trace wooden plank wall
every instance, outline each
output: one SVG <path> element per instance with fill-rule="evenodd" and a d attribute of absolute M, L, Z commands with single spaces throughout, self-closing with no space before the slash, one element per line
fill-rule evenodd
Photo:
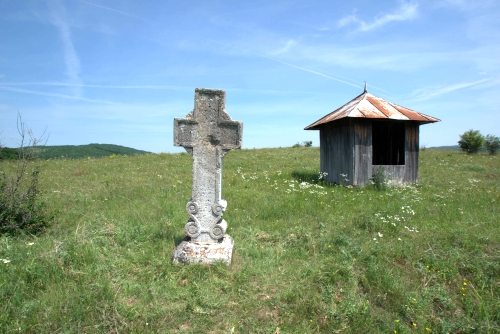
<path fill-rule="evenodd" d="M 325 180 L 332 183 L 343 184 L 343 177 L 339 174 L 347 174 L 348 184 L 352 184 L 354 177 L 353 159 L 354 143 L 354 132 L 351 120 L 347 119 L 337 121 L 325 124 L 320 130 L 320 171 L 328 173 Z"/>
<path fill-rule="evenodd" d="M 372 124 L 370 120 L 358 120 L 353 123 L 355 135 L 354 142 L 355 142 L 354 153 L 354 172 L 353 185 L 363 186 L 368 183 L 372 175 Z"/>
<path fill-rule="evenodd" d="M 376 172 L 377 168 L 380 166 L 384 169 L 386 177 L 387 178 L 392 182 L 399 184 L 406 183 L 405 178 L 405 177 L 407 166 L 403 165 L 373 165 L 372 168 L 373 168 L 373 172 Z"/>
<path fill-rule="evenodd" d="M 406 125 L 405 160 L 406 169 L 404 178 L 404 182 L 409 183 L 416 183 L 418 180 L 418 173 L 419 151 L 419 124 L 415 122 L 407 122 Z"/>

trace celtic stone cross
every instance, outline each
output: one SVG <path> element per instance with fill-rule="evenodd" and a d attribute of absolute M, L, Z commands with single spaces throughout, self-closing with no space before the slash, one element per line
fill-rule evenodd
<path fill-rule="evenodd" d="M 225 91 L 196 88 L 195 93 L 195 103 L 194 110 L 187 114 L 186 118 L 174 118 L 174 145 L 184 147 L 193 157 L 192 188 L 192 197 L 186 206 L 186 210 L 190 217 L 184 229 L 186 235 L 191 238 L 190 242 L 199 243 L 217 244 L 224 237 L 227 226 L 226 221 L 221 218 L 226 208 L 227 202 L 221 198 L 222 164 L 222 158 L 228 151 L 241 147 L 243 123 L 238 121 L 233 121 L 225 111 Z"/>

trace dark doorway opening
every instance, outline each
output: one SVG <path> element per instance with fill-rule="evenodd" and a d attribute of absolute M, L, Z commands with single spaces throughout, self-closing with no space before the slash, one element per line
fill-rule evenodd
<path fill-rule="evenodd" d="M 372 145 L 373 149 L 372 156 L 372 165 L 405 165 L 405 122 L 394 122 L 372 121 Z"/>

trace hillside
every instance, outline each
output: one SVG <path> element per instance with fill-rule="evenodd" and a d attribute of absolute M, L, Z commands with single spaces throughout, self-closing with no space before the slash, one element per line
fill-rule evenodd
<path fill-rule="evenodd" d="M 457 145 L 449 145 L 451 146 L 446 146 L 430 147 L 427 149 L 444 150 L 461 151 L 462 151 L 460 147 Z M 479 151 L 480 152 L 487 152 L 486 148 L 485 147 L 481 147 Z"/>
<path fill-rule="evenodd" d="M 448 146 L 442 146 L 432 147 L 428 147 L 428 149 L 447 150 L 459 151 L 461 150 L 459 146 L 457 145 L 452 145 Z"/>
<path fill-rule="evenodd" d="M 37 147 L 40 151 L 39 159 L 47 159 L 64 158 L 75 159 L 91 157 L 92 158 L 106 157 L 112 155 L 140 155 L 150 153 L 150 152 L 135 149 L 111 144 L 90 144 L 84 145 L 43 146 Z M 4 148 L 0 153 L 0 160 L 7 159 L 17 159 L 17 149 L 9 148 Z"/>

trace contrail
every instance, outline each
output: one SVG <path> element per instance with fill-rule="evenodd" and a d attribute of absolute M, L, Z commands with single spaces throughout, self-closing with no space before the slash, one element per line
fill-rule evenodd
<path fill-rule="evenodd" d="M 70 95 L 55 93 L 42 92 L 22 89 L 10 87 L 2 85 L 0 85 L 0 89 L 2 89 L 14 92 L 23 93 L 48 97 L 54 97 L 73 100 L 77 100 L 86 102 L 95 103 L 100 103 L 114 105 L 124 105 L 122 104 L 118 104 L 118 103 L 101 100 L 89 99 L 74 95 Z"/>
<path fill-rule="evenodd" d="M 232 48 L 256 55 L 257 56 L 271 60 L 281 64 L 289 66 L 300 70 L 318 75 L 347 85 L 361 89 L 362 87 L 340 79 L 332 77 L 323 73 L 311 70 L 307 68 L 288 63 L 275 58 L 263 55 L 259 53 L 247 50 L 236 46 L 230 45 L 217 41 L 208 38 L 209 41 Z M 77 0 L 87 4 L 93 6 L 109 10 L 114 12 L 143 20 L 152 23 L 156 23 L 156 22 L 134 15 L 111 8 L 99 5 L 87 1 L 81 0 Z"/>
<path fill-rule="evenodd" d="M 66 73 L 70 80 L 76 83 L 80 83 L 81 81 L 80 77 L 81 67 L 79 58 L 74 46 L 72 39 L 70 26 L 68 21 L 65 7 L 60 2 L 49 1 L 48 6 L 50 11 L 52 24 L 53 24 L 58 28 L 63 48 L 63 51 L 66 68 Z M 80 95 L 79 91 L 75 89 L 75 95 Z"/>
<path fill-rule="evenodd" d="M 112 11 L 118 13 L 128 16 L 132 17 L 148 22 L 153 22 L 151 21 L 138 16 L 124 12 L 111 8 L 103 6 L 86 1 L 82 0 L 76 0 L 99 8 L 100 8 Z"/>
<path fill-rule="evenodd" d="M 184 90 L 191 91 L 193 87 L 181 86 L 155 85 L 105 85 L 85 84 L 81 84 L 58 82 L 0 82 L 0 89 L 4 89 L 17 92 L 21 92 L 42 95 L 43 93 L 35 91 L 21 89 L 13 87 L 20 86 L 51 86 L 74 87 L 96 88 L 111 89 L 138 89 L 161 90 Z M 227 91 L 238 91 L 262 93 L 300 94 L 329 94 L 329 93 L 305 91 L 300 91 L 292 90 L 294 91 L 271 90 L 245 89 L 241 88 L 226 88 Z M 52 94 L 51 96 L 65 98 L 69 98 L 69 96 L 61 94 Z M 87 100 L 90 102 L 99 102 L 99 100 Z M 86 99 L 71 97 L 73 99 L 85 100 Z"/>
<path fill-rule="evenodd" d="M 238 49 L 245 52 L 249 53 L 278 62 L 288 66 L 296 68 L 305 71 L 318 75 L 337 81 L 351 86 L 359 88 L 363 88 L 363 87 L 356 85 L 340 79 L 332 77 L 316 71 L 305 68 L 292 64 L 267 56 L 251 51 L 241 48 L 226 44 L 213 40 L 210 41 L 223 45 L 227 47 Z"/>
<path fill-rule="evenodd" d="M 269 59 L 282 64 L 314 74 L 342 83 L 358 88 L 363 88 L 362 86 L 356 85 L 346 81 L 333 77 L 327 75 L 316 71 L 305 68 L 289 63 L 280 60 L 272 57 L 267 56 L 251 51 L 245 49 L 230 45 L 214 40 L 210 40 L 210 41 L 232 48 L 256 55 L 260 57 Z M 153 22 L 143 18 L 124 12 L 120 11 L 107 7 L 99 5 L 82 0 L 77 0 L 90 5 L 108 10 L 125 15 L 143 20 L 149 22 Z"/>
<path fill-rule="evenodd" d="M 448 86 L 440 87 L 435 86 L 417 90 L 413 93 L 417 96 L 412 101 L 422 101 L 430 99 L 435 97 L 441 95 L 455 91 L 461 89 L 470 87 L 486 82 L 490 81 L 492 79 L 487 78 L 479 80 L 472 82 L 468 82 L 460 83 Z"/>

